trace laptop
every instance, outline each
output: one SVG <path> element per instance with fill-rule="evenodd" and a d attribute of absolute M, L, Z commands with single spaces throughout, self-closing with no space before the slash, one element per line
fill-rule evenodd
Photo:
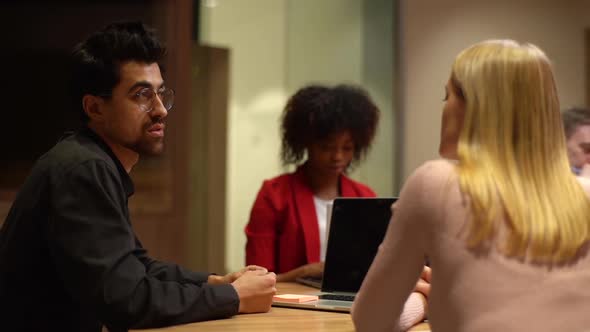
<path fill-rule="evenodd" d="M 332 311 L 349 312 L 354 299 L 385 235 L 391 216 L 391 206 L 398 198 L 336 198 L 333 203 L 328 240 L 324 272 L 319 295 L 319 300 L 299 303 L 274 301 L 272 306 Z"/>

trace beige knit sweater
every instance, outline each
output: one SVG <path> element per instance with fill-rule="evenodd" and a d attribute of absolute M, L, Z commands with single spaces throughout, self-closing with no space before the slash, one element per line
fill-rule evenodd
<path fill-rule="evenodd" d="M 580 255 L 567 264 L 552 266 L 533 264 L 526 260 L 507 257 L 494 248 L 488 251 L 476 251 L 467 249 L 465 239 L 469 218 L 467 201 L 460 191 L 457 174 L 453 163 L 445 160 L 430 161 L 417 169 L 406 183 L 394 208 L 394 215 L 384 240 L 355 301 L 352 313 L 354 324 L 359 332 L 395 331 L 399 328 L 398 321 L 405 302 L 413 288 L 420 273 L 425 256 L 429 257 L 432 269 L 432 289 L 429 299 L 428 317 L 433 332 L 544 331 L 590 331 L 590 258 L 587 245 Z M 590 194 L 590 182 L 580 179 L 585 191 Z M 506 233 L 507 229 L 501 229 L 501 240 Z"/>

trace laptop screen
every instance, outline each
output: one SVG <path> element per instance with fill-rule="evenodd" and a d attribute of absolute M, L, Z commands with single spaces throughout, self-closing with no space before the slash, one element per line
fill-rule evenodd
<path fill-rule="evenodd" d="M 336 198 L 333 203 L 322 287 L 323 292 L 354 292 L 358 291 L 383 239 L 391 217 L 391 206 L 397 198 Z"/>

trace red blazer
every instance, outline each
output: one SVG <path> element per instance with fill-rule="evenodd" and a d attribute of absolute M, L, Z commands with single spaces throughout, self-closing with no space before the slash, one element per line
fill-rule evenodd
<path fill-rule="evenodd" d="M 312 191 L 307 183 L 301 166 L 295 172 L 282 175 L 264 182 L 259 192 L 251 212 L 250 219 L 245 229 L 247 238 L 246 253 L 246 265 L 254 264 L 262 266 L 276 273 L 283 273 L 303 265 L 320 261 L 320 244 L 319 229 Z M 345 176 L 340 176 L 340 183 L 342 197 L 376 197 L 375 193 L 368 187 Z"/>

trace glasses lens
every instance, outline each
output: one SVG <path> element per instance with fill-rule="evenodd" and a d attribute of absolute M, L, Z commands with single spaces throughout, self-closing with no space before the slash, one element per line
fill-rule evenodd
<path fill-rule="evenodd" d="M 137 98 L 137 101 L 141 109 L 146 112 L 150 112 L 152 108 L 153 99 L 155 94 L 152 90 L 148 88 L 145 88 L 141 90 L 136 94 Z"/>
<path fill-rule="evenodd" d="M 172 89 L 167 89 L 159 93 L 159 96 L 163 104 L 167 111 L 171 110 L 174 104 L 174 90 Z"/>

